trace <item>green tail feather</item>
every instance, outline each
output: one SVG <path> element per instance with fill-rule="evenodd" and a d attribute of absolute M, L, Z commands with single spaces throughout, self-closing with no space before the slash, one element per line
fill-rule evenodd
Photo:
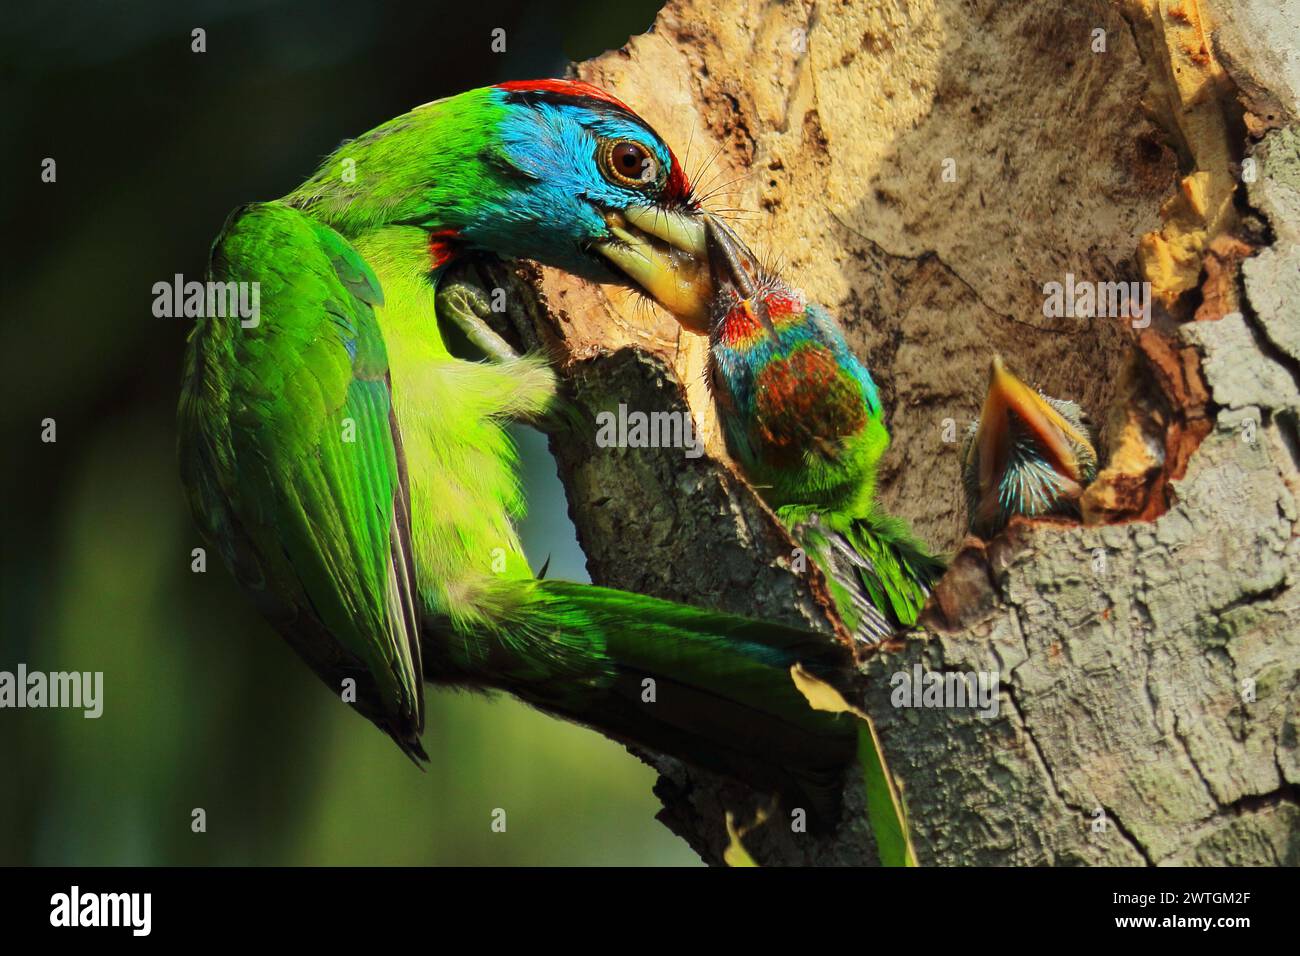
<path fill-rule="evenodd" d="M 861 517 L 833 511 L 819 512 L 809 506 L 797 505 L 778 509 L 779 515 L 826 575 L 836 606 L 847 627 L 858 638 L 870 644 L 886 639 L 915 624 L 935 582 L 943 575 L 946 564 L 913 535 L 906 521 L 877 510 Z"/>
<path fill-rule="evenodd" d="M 767 791 L 783 794 L 791 807 L 804 806 L 815 821 L 829 823 L 838 817 L 843 768 L 854 760 L 857 728 L 846 718 L 812 710 L 791 679 L 790 668 L 796 661 L 828 678 L 848 665 L 848 653 L 829 636 L 704 610 L 621 591 L 557 581 L 527 583 L 528 596 L 494 636 L 494 647 L 480 662 L 493 673 L 465 674 L 471 682 L 500 687 L 545 711 L 593 727 L 618 740 L 658 751 Z"/>
<path fill-rule="evenodd" d="M 920 615 L 933 585 L 945 571 L 945 561 L 929 553 L 927 548 L 913 534 L 905 520 L 873 511 L 871 516 L 856 519 L 849 528 L 848 536 L 856 551 L 870 561 L 874 568 L 874 574 L 863 573 L 859 576 L 877 607 L 890 607 L 894 621 L 904 627 L 911 627 Z"/>

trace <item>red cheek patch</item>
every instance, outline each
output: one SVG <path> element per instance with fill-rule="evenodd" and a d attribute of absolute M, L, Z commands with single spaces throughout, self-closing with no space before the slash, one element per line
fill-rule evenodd
<path fill-rule="evenodd" d="M 446 265 L 455 258 L 458 253 L 456 245 L 457 234 L 455 230 L 441 230 L 429 234 L 428 246 L 431 271 L 439 269 Z"/>

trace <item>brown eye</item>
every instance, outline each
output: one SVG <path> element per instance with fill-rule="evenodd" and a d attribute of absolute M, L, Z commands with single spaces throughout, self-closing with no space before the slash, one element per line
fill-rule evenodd
<path fill-rule="evenodd" d="M 606 177 L 617 184 L 635 187 L 641 187 L 653 184 L 658 180 L 659 168 L 658 162 L 646 147 L 633 141 L 619 141 L 603 145 L 601 152 L 601 164 Z"/>

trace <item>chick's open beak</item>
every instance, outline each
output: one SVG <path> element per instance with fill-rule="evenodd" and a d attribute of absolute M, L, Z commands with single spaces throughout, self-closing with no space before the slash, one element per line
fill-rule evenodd
<path fill-rule="evenodd" d="M 605 214 L 612 238 L 594 246 L 616 269 L 677 318 L 685 328 L 702 334 L 706 333 L 710 305 L 714 292 L 707 256 L 706 224 L 710 217 L 701 211 L 667 210 L 653 206 L 637 206 Z"/>
<path fill-rule="evenodd" d="M 1086 442 L 1065 419 L 1036 391 L 1007 370 L 999 355 L 992 360 L 989 385 L 982 411 L 976 441 L 979 454 L 979 488 L 985 496 L 994 494 L 1010 455 L 1012 416 L 1019 421 L 1039 447 L 1045 461 L 1068 483 L 1067 492 L 1082 493 L 1080 464 L 1070 441 Z"/>

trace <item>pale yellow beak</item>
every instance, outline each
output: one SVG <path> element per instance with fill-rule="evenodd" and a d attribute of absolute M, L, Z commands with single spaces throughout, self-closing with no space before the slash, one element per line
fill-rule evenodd
<path fill-rule="evenodd" d="M 642 206 L 605 214 L 613 238 L 594 247 L 618 270 L 675 317 L 684 328 L 707 335 L 710 306 L 714 291 L 707 254 L 705 214 L 665 210 L 652 206 Z"/>

